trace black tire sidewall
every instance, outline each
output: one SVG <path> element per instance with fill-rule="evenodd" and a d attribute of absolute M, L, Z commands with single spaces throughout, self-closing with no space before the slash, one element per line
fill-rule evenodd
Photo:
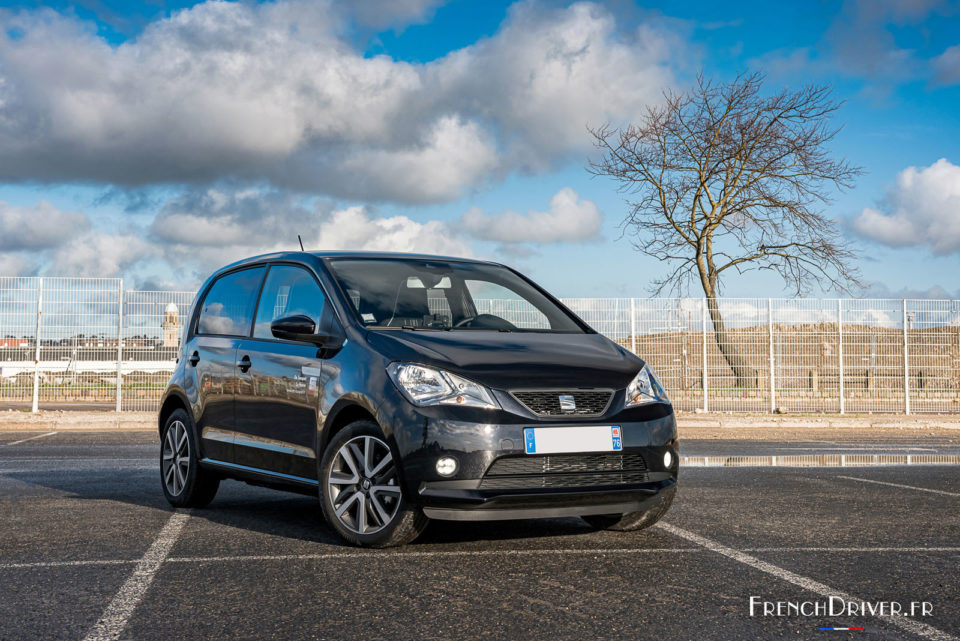
<path fill-rule="evenodd" d="M 178 409 L 171 413 L 167 419 L 161 434 L 160 469 L 160 477 L 162 490 L 168 502 L 175 507 L 184 507 L 190 505 L 197 489 L 198 479 L 200 474 L 199 463 L 199 449 L 193 422 L 186 410 Z M 188 437 L 190 451 L 189 454 L 190 458 L 189 462 L 186 482 L 183 489 L 179 495 L 175 496 L 169 493 L 163 478 L 163 448 L 167 433 L 173 423 L 179 420 L 184 424 Z"/>
<path fill-rule="evenodd" d="M 406 521 L 417 518 L 418 508 L 409 504 L 401 488 L 400 505 L 391 523 L 386 527 L 374 533 L 368 534 L 360 534 L 347 529 L 340 521 L 334 512 L 332 502 L 328 491 L 327 480 L 329 472 L 336 454 L 345 443 L 358 436 L 373 436 L 386 443 L 390 450 L 398 472 L 398 484 L 403 488 L 402 470 L 396 448 L 384 434 L 379 425 L 371 421 L 364 420 L 349 424 L 332 437 L 325 448 L 319 471 L 319 498 L 324 516 L 329 525 L 345 540 L 351 544 L 363 547 L 386 547 L 394 544 L 392 540 L 398 529 L 404 526 Z"/>

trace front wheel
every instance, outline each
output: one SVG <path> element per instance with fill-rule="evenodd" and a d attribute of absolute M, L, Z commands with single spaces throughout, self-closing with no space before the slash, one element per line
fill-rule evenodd
<path fill-rule="evenodd" d="M 349 425 L 335 435 L 327 446 L 321 464 L 321 479 L 320 498 L 325 518 L 343 539 L 357 546 L 381 548 L 402 545 L 413 541 L 425 529 L 428 519 L 418 507 L 409 505 L 402 494 L 400 477 L 395 455 L 377 424 L 370 421 L 359 421 Z"/>
<path fill-rule="evenodd" d="M 648 510 L 621 514 L 599 515 L 582 516 L 581 518 L 594 528 L 599 530 L 628 531 L 642 530 L 651 526 L 661 519 L 671 506 L 676 492 L 676 484 L 660 494 L 660 501 L 658 505 Z"/>
<path fill-rule="evenodd" d="M 218 490 L 220 479 L 211 472 L 200 467 L 197 442 L 192 427 L 192 422 L 186 411 L 178 409 L 168 417 L 161 435 L 161 480 L 164 494 L 170 504 L 175 507 L 203 507 L 210 503 Z"/>

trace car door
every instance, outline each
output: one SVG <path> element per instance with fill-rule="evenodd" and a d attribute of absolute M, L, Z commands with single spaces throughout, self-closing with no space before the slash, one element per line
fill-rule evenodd
<path fill-rule="evenodd" d="M 192 369 L 200 406 L 197 422 L 197 428 L 204 457 L 218 461 L 233 462 L 233 444 L 236 427 L 235 404 L 238 383 L 236 353 L 240 339 L 250 334 L 254 310 L 265 268 L 260 266 L 232 272 L 219 277 L 208 290 L 202 302 L 194 334 L 188 340 L 185 352 L 188 362 L 188 369 Z"/>
<path fill-rule="evenodd" d="M 314 275 L 302 266 L 275 263 L 269 269 L 257 308 L 253 336 L 240 342 L 237 361 L 244 364 L 236 407 L 238 431 L 235 441 L 235 456 L 238 463 L 272 472 L 315 480 L 317 472 L 315 448 L 322 362 L 317 344 L 276 339 L 272 334 L 270 325 L 274 320 L 293 315 L 309 316 L 320 329 L 327 299 Z"/>

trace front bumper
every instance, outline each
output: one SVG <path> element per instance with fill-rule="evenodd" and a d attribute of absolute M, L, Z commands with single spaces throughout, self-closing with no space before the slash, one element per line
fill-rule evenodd
<path fill-rule="evenodd" d="M 420 502 L 426 515 L 433 519 L 474 521 L 564 517 L 600 514 L 618 514 L 648 510 L 658 506 L 665 493 L 674 489 L 677 481 L 675 475 L 663 473 L 660 480 L 626 486 L 595 487 L 564 490 L 522 490 L 493 492 L 481 490 L 455 489 L 446 488 L 439 484 L 424 485 L 420 493 Z"/>
<path fill-rule="evenodd" d="M 653 508 L 677 485 L 677 436 L 675 418 L 669 406 L 631 410 L 596 419 L 556 422 L 529 419 L 504 412 L 473 411 L 468 416 L 465 408 L 417 408 L 405 403 L 393 406 L 389 415 L 380 415 L 381 424 L 390 425 L 401 459 L 405 498 L 422 507 L 427 516 L 437 519 L 460 520 L 485 520 L 543 518 L 636 512 Z M 580 425 L 620 425 L 624 450 L 616 452 L 548 455 L 561 465 L 544 464 L 543 474 L 490 475 L 498 461 L 511 458 L 515 463 L 545 456 L 525 455 L 523 432 L 525 427 L 565 427 Z M 452 477 L 444 477 L 435 472 L 436 459 L 449 455 L 457 459 L 458 469 Z M 663 452 L 670 451 L 674 459 L 669 469 L 663 466 Z M 573 456 L 585 458 L 573 470 L 567 464 Z M 589 467 L 599 457 L 598 467 Z"/>

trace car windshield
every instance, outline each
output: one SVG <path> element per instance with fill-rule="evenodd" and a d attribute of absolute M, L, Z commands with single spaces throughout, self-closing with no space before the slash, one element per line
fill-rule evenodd
<path fill-rule="evenodd" d="M 465 262 L 422 259 L 363 258 L 339 258 L 328 261 L 332 272 L 351 301 L 360 321 L 367 327 L 405 329 L 514 331 L 560 333 L 585 333 L 580 324 L 531 284 L 510 270 L 499 266 Z"/>

